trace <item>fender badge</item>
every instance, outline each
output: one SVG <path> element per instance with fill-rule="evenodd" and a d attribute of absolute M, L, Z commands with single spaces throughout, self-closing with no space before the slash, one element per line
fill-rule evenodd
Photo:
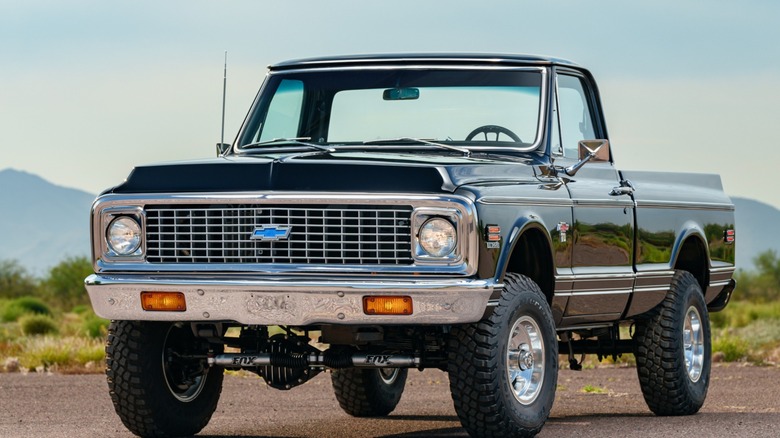
<path fill-rule="evenodd" d="M 561 222 L 557 225 L 556 229 L 560 234 L 560 242 L 563 243 L 567 242 L 567 234 L 566 234 L 569 229 L 569 225 L 565 222 Z"/>
<path fill-rule="evenodd" d="M 250 238 L 252 240 L 271 241 L 286 240 L 289 236 L 292 228 L 288 226 L 276 226 L 270 225 L 268 226 L 261 226 L 255 228 Z"/>

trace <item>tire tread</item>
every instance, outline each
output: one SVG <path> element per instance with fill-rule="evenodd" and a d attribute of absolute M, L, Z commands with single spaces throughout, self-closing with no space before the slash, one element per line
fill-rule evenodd
<path fill-rule="evenodd" d="M 703 401 L 693 397 L 683 386 L 688 378 L 683 355 L 679 352 L 683 348 L 682 341 L 675 332 L 684 324 L 685 312 L 679 312 L 680 302 L 685 299 L 683 295 L 692 284 L 698 284 L 695 278 L 687 271 L 677 271 L 673 278 L 670 289 L 662 303 L 646 314 L 637 323 L 635 338 L 635 356 L 637 364 L 637 373 L 644 398 L 651 411 L 658 415 L 670 416 L 677 415 L 691 415 L 699 410 Z M 703 324 L 709 324 L 705 308 L 701 316 Z M 701 378 L 707 383 L 708 376 L 703 372 Z M 705 334 L 710 334 L 708 328 Z"/>
<path fill-rule="evenodd" d="M 535 427 L 524 427 L 510 422 L 505 413 L 512 407 L 505 404 L 501 395 L 496 371 L 499 367 L 501 346 L 491 343 L 491 339 L 497 339 L 502 328 L 500 321 L 504 320 L 506 313 L 512 311 L 507 304 L 513 301 L 518 294 L 529 291 L 538 295 L 538 300 L 546 302 L 544 295 L 537 285 L 527 277 L 512 273 L 506 273 L 506 282 L 515 286 L 504 288 L 498 305 L 490 316 L 477 323 L 453 328 L 449 342 L 448 355 L 448 369 L 451 391 L 455 409 L 464 428 L 473 436 L 492 438 L 512 436 L 535 436 L 541 429 L 544 422 Z M 548 358 L 554 362 L 552 390 L 554 394 L 557 377 L 557 341 L 553 350 L 547 352 Z M 546 412 L 541 412 L 545 419 L 549 414 L 549 408 L 545 407 Z M 549 323 L 554 325 L 551 314 Z"/>

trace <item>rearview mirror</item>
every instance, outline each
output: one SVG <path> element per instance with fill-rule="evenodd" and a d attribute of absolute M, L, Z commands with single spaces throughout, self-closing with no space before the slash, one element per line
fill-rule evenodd
<path fill-rule="evenodd" d="M 419 98 L 420 94 L 420 90 L 417 88 L 394 88 L 392 89 L 385 89 L 383 93 L 383 99 L 391 101 L 400 100 L 415 100 Z"/>

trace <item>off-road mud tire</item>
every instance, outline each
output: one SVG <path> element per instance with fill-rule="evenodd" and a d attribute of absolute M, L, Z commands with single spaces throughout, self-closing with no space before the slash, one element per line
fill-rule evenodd
<path fill-rule="evenodd" d="M 454 327 L 451 333 L 448 349 L 448 370 L 451 392 L 457 414 L 464 428 L 472 437 L 510 437 L 533 436 L 541 430 L 551 411 L 556 391 L 558 368 L 558 347 L 553 316 L 549 305 L 543 293 L 535 282 L 525 276 L 510 273 L 505 276 L 505 287 L 492 314 L 478 323 Z M 513 325 L 523 317 L 529 317 L 538 327 L 544 349 L 543 376 L 535 400 L 524 404 L 517 399 L 509 382 L 508 371 L 508 343 Z"/>
<path fill-rule="evenodd" d="M 110 324 L 106 349 L 107 376 L 110 395 L 117 413 L 124 424 L 134 434 L 144 437 L 159 437 L 190 436 L 202 430 L 209 421 L 216 407 L 221 392 L 223 377 L 223 368 L 210 367 L 202 388 L 194 399 L 184 402 L 174 397 L 165 379 L 162 365 L 163 345 L 171 327 L 171 323 L 120 321 L 114 321 Z"/>
<path fill-rule="evenodd" d="M 347 414 L 357 417 L 376 417 L 387 416 L 395 409 L 401 398 L 404 389 L 408 371 L 407 369 L 400 369 L 390 384 L 383 379 L 379 369 L 344 368 L 332 371 L 331 379 L 335 394 L 340 406 Z"/>
<path fill-rule="evenodd" d="M 634 338 L 638 377 L 644 398 L 651 411 L 658 415 L 670 416 L 689 415 L 698 412 L 705 400 L 709 384 L 711 364 L 711 336 L 708 312 L 701 288 L 694 276 L 685 271 L 677 271 L 673 277 L 671 288 L 663 302 L 637 322 Z M 689 375 L 685 358 L 684 327 L 686 314 L 692 307 L 698 312 L 703 340 L 703 358 L 698 379 L 694 381 Z"/>

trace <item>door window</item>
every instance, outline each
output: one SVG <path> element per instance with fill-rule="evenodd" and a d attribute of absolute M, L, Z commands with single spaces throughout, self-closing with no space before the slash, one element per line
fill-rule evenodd
<path fill-rule="evenodd" d="M 578 141 L 596 139 L 596 131 L 592 116 L 593 114 L 582 78 L 569 75 L 559 75 L 557 79 L 558 91 L 558 107 L 561 143 L 566 157 L 578 159 Z"/>

